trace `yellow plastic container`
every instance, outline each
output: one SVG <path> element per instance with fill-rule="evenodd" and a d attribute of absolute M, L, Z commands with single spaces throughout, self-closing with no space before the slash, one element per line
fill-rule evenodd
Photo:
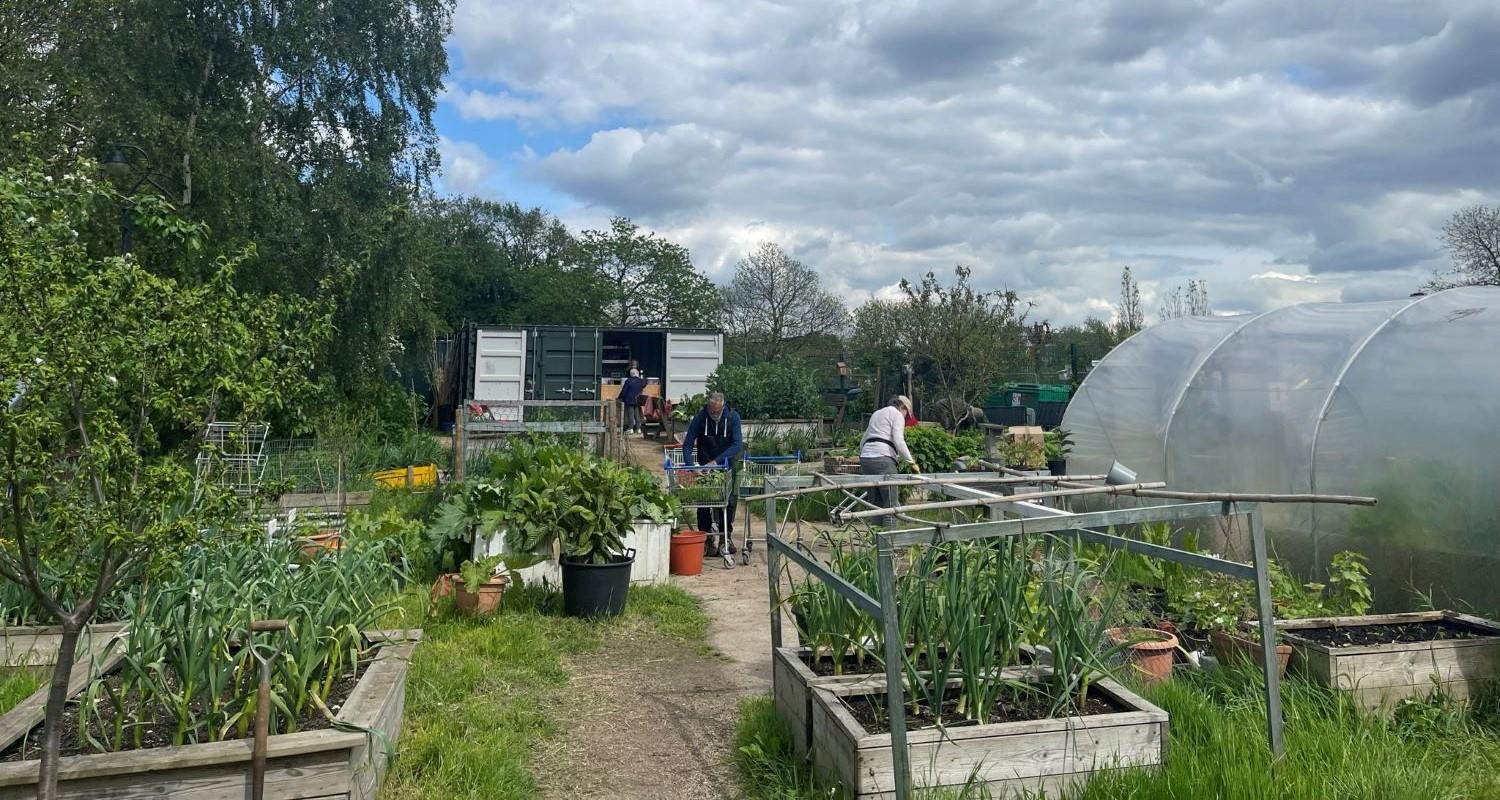
<path fill-rule="evenodd" d="M 408 470 L 410 470 L 410 486 L 415 487 L 429 487 L 435 485 L 437 481 L 437 468 L 434 463 L 420 466 L 402 467 L 385 470 L 374 473 L 373 477 L 377 485 L 386 488 L 401 488 L 408 485 Z"/>

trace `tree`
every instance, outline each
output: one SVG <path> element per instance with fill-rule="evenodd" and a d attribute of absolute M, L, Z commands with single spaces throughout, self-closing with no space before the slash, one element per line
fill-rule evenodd
<path fill-rule="evenodd" d="M 854 349 L 869 348 L 887 358 L 894 357 L 909 365 L 927 403 L 925 409 L 935 413 L 946 427 L 955 430 L 971 420 L 971 410 L 1000 376 L 1027 364 L 1025 319 L 1028 308 L 1014 291 L 978 291 L 969 285 L 970 268 L 957 266 L 953 285 L 944 287 L 933 273 L 927 273 L 919 284 L 901 281 L 902 299 L 895 301 L 871 300 L 855 311 Z"/>
<path fill-rule="evenodd" d="M 1428 287 L 1438 289 L 1469 285 L 1500 285 L 1500 206 L 1491 207 L 1472 205 L 1457 211 L 1444 226 L 1442 241 L 1453 263 L 1449 271 L 1434 278 Z"/>
<path fill-rule="evenodd" d="M 822 288 L 818 274 L 787 254 L 777 244 L 765 242 L 754 252 L 739 261 L 732 281 L 723 291 L 726 326 L 731 334 L 741 338 L 763 361 L 772 361 L 790 351 L 802 340 L 822 334 L 837 334 L 847 327 L 849 314 L 839 299 Z"/>
<path fill-rule="evenodd" d="M 442 328 L 452 332 L 467 322 L 502 324 L 597 324 L 596 309 L 603 304 L 604 283 L 596 271 L 577 265 L 577 240 L 561 221 L 539 209 L 472 198 L 457 198 L 434 202 L 423 211 L 430 230 L 430 260 L 432 271 L 433 311 Z"/>
<path fill-rule="evenodd" d="M 425 256 L 410 211 L 438 163 L 433 115 L 447 65 L 444 41 L 450 28 L 452 0 L 349 0 L 336 5 L 304 0 L 273 2 L 121 0 L 108 3 L 0 3 L 0 150 L 35 154 L 64 164 L 84 153 L 103 159 L 119 144 L 133 171 L 125 180 L 170 200 L 184 220 L 206 224 L 216 235 L 202 243 L 231 258 L 253 242 L 261 258 L 243 263 L 236 274 L 240 290 L 318 296 L 336 275 L 341 335 L 323 353 L 324 367 L 348 393 L 381 378 L 403 343 L 431 341 L 425 308 Z M 141 242 L 139 262 L 155 273 L 189 282 L 206 280 L 215 262 L 163 243 Z M 116 247 L 118 227 L 105 220 L 79 232 L 100 249 Z"/>
<path fill-rule="evenodd" d="M 1211 315 L 1206 285 L 1206 281 L 1195 281 L 1189 280 L 1185 292 L 1182 286 L 1176 287 L 1164 297 L 1159 310 L 1159 317 L 1161 321 L 1187 317 L 1203 317 Z"/>
<path fill-rule="evenodd" d="M 719 322 L 720 302 L 718 291 L 708 279 L 693 269 L 687 249 L 648 232 L 643 232 L 627 218 L 615 217 L 607 231 L 591 230 L 582 232 L 579 249 L 582 264 L 595 271 L 604 285 L 596 315 L 606 324 L 624 327 L 640 326 L 663 327 L 711 327 Z"/>
<path fill-rule="evenodd" d="M 97 167 L 89 162 L 54 176 L 34 161 L 0 175 L 0 320 L 0 478 L 6 500 L 0 531 L 0 576 L 26 589 L 61 626 L 60 651 L 50 680 L 38 789 L 40 798 L 55 798 L 68 681 L 82 629 L 114 588 L 164 563 L 204 527 L 224 522 L 238 511 L 233 499 L 194 479 L 193 457 L 204 452 L 202 433 L 207 423 L 223 418 L 258 419 L 282 406 L 307 399 L 313 351 L 331 330 L 328 308 L 274 296 L 246 297 L 234 289 L 234 268 L 252 255 L 213 259 L 202 283 L 182 283 L 153 274 L 131 257 L 93 255 L 77 232 L 100 219 L 116 220 L 122 203 L 142 227 L 187 253 L 203 251 L 204 227 L 172 217 L 165 202 L 152 196 L 127 198 L 87 177 Z"/>
<path fill-rule="evenodd" d="M 1120 301 L 1116 308 L 1115 335 L 1117 341 L 1122 341 L 1140 331 L 1144 326 L 1144 315 L 1141 305 L 1139 285 L 1135 282 L 1130 266 L 1122 268 Z"/>

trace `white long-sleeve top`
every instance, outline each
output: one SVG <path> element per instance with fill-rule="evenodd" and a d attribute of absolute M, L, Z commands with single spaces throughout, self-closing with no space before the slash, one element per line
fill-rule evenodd
<path fill-rule="evenodd" d="M 904 436 L 905 424 L 905 414 L 896 407 L 888 405 L 874 412 L 862 439 L 859 455 L 863 458 L 894 457 L 899 460 L 916 463 L 907 447 Z M 871 441 L 873 437 L 894 443 L 894 448 L 884 442 Z"/>

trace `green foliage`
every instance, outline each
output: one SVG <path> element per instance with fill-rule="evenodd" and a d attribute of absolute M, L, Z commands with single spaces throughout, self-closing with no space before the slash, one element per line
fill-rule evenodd
<path fill-rule="evenodd" d="M 883 629 L 873 619 L 825 582 L 812 577 L 804 577 L 785 600 L 792 610 L 799 642 L 818 656 L 832 656 L 834 674 L 843 674 L 843 655 L 852 655 L 858 666 L 867 662 L 882 663 Z M 870 596 L 878 596 L 875 547 L 865 544 L 850 544 L 825 533 L 821 538 L 830 550 L 825 562 L 833 571 Z"/>
<path fill-rule="evenodd" d="M 467 589 L 472 592 L 489 582 L 494 575 L 504 559 L 503 555 L 496 554 L 476 561 L 466 560 L 460 564 L 458 572 L 461 579 Z"/>
<path fill-rule="evenodd" d="M 694 269 L 687 250 L 681 246 L 641 230 L 630 219 L 615 217 L 607 230 L 586 230 L 579 236 L 578 255 L 581 263 L 596 273 L 600 288 L 600 305 L 589 320 L 622 327 L 637 326 L 698 328 L 716 325 L 720 312 L 719 292 L 706 277 Z"/>
<path fill-rule="evenodd" d="M 1046 461 L 1059 461 L 1066 460 L 1072 450 L 1073 444 L 1070 432 L 1062 428 L 1055 428 L 1045 433 L 1044 448 L 1044 453 Z"/>
<path fill-rule="evenodd" d="M 349 512 L 344 530 L 344 538 L 349 541 L 366 541 L 384 550 L 392 563 L 399 564 L 409 573 L 414 566 L 422 568 L 421 577 L 426 577 L 430 560 L 423 557 L 425 545 L 424 524 L 420 519 L 411 518 L 397 508 L 388 508 L 381 512 L 353 510 Z M 407 565 L 407 559 L 415 557 L 415 562 Z"/>
<path fill-rule="evenodd" d="M 709 391 L 723 392 L 730 406 L 736 409 L 744 419 L 821 419 L 828 411 L 822 400 L 818 370 L 790 361 L 784 360 L 748 366 L 721 364 L 708 379 Z M 699 405 L 690 409 L 688 413 L 695 413 Z"/>
<path fill-rule="evenodd" d="M 24 667 L 18 667 L 7 670 L 3 678 L 0 678 L 0 714 L 6 713 L 38 690 L 45 683 L 44 670 Z"/>
<path fill-rule="evenodd" d="M 208 528 L 238 515 L 238 501 L 214 486 L 220 455 L 204 443 L 205 425 L 223 419 L 261 420 L 306 401 L 314 353 L 329 339 L 331 310 L 324 305 L 267 294 L 249 297 L 236 287 L 236 270 L 255 254 L 248 246 L 217 257 L 206 255 L 206 228 L 172 214 L 162 199 L 149 195 L 126 196 L 94 180 L 96 164 L 78 161 L 71 173 L 18 158 L 0 177 L 0 259 L 7 279 L 0 282 L 0 431 L 7 450 L 0 473 L 11 508 L 0 528 L 0 577 L 31 588 L 39 606 L 64 627 L 64 640 L 95 615 L 115 587 L 165 572 L 181 549 Z M 191 280 L 179 282 L 144 268 L 136 256 L 102 256 L 83 234 L 116 221 L 123 206 L 150 243 L 138 253 L 190 268 Z M 48 702 L 38 793 L 51 797 L 57 776 L 64 696 L 58 692 Z M 54 667 L 55 676 L 67 676 L 76 654 L 67 646 Z M 200 482 L 191 464 L 200 455 L 206 459 Z"/>
<path fill-rule="evenodd" d="M 769 695 L 743 698 L 738 705 L 739 718 L 736 726 L 734 762 L 739 770 L 744 796 L 753 800 L 844 800 L 850 795 L 840 787 L 828 784 L 816 776 L 810 763 L 794 753 L 792 736 L 787 724 L 778 714 L 773 700 Z"/>
<path fill-rule="evenodd" d="M 906 429 L 904 433 L 907 445 L 920 468 L 927 471 L 939 472 L 951 470 L 955 461 L 961 458 L 974 462 L 983 456 L 983 440 L 980 434 L 973 432 L 953 434 L 941 428 L 925 425 Z"/>
<path fill-rule="evenodd" d="M 285 648 L 273 667 L 271 720 L 273 733 L 296 731 L 298 718 L 328 699 L 335 683 L 373 652 L 360 635 L 391 608 L 389 597 L 397 588 L 399 574 L 382 546 L 355 540 L 337 553 L 306 559 L 293 541 L 268 545 L 253 533 L 243 538 L 226 533 L 217 541 L 188 549 L 178 570 L 134 591 L 131 605 L 138 609 L 120 643 L 123 655 L 117 684 L 96 679 L 78 704 L 80 738 L 96 751 L 109 751 L 141 746 L 145 726 L 163 716 L 174 745 L 245 737 L 254 715 L 258 668 L 247 640 L 247 628 L 252 619 L 287 619 L 289 634 L 256 634 L 257 646 Z"/>
<path fill-rule="evenodd" d="M 704 469 L 681 473 L 679 477 L 680 486 L 674 494 L 680 505 L 689 506 L 722 503 L 726 500 L 726 493 L 731 471 L 723 469 Z"/>
<path fill-rule="evenodd" d="M 1362 555 L 1352 551 L 1340 551 L 1331 560 L 1329 583 L 1300 582 L 1273 560 L 1268 566 L 1274 613 L 1279 620 L 1365 614 L 1373 600 L 1368 581 L 1368 571 Z M 1179 578 L 1166 583 L 1168 608 L 1174 615 L 1201 630 L 1230 630 L 1257 618 L 1254 583 L 1222 574 L 1190 569 Z"/>

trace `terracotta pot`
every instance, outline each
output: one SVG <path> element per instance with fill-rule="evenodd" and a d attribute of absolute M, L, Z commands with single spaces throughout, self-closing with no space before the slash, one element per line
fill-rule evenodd
<path fill-rule="evenodd" d="M 1134 667 L 1144 683 L 1151 684 L 1165 680 L 1170 677 L 1174 660 L 1174 654 L 1178 643 L 1175 635 L 1152 628 L 1113 628 L 1106 631 L 1113 644 L 1120 645 L 1130 641 L 1124 652 L 1126 661 Z"/>
<path fill-rule="evenodd" d="M 309 557 L 315 557 L 321 553 L 332 550 L 341 549 L 342 537 L 337 529 L 323 529 L 317 533 L 302 538 L 302 552 Z"/>
<path fill-rule="evenodd" d="M 436 605 L 441 599 L 454 593 L 456 584 L 459 579 L 459 573 L 444 573 L 438 575 L 430 589 L 429 594 L 430 603 Z"/>
<path fill-rule="evenodd" d="M 1216 657 L 1220 662 L 1228 664 L 1246 660 L 1258 668 L 1263 664 L 1263 650 L 1261 643 L 1250 638 L 1219 630 L 1209 632 L 1210 641 Z M 1278 644 L 1275 649 L 1278 675 L 1284 677 L 1293 648 L 1288 644 Z"/>
<path fill-rule="evenodd" d="M 673 534 L 671 538 L 669 562 L 669 570 L 672 575 L 693 576 L 701 574 L 704 554 L 704 543 L 708 534 L 700 531 L 680 531 Z"/>
<path fill-rule="evenodd" d="M 472 616 L 486 616 L 495 613 L 500 607 L 504 590 L 509 580 L 504 576 L 493 576 L 476 591 L 471 591 L 460 577 L 453 581 L 456 604 L 461 613 Z"/>

